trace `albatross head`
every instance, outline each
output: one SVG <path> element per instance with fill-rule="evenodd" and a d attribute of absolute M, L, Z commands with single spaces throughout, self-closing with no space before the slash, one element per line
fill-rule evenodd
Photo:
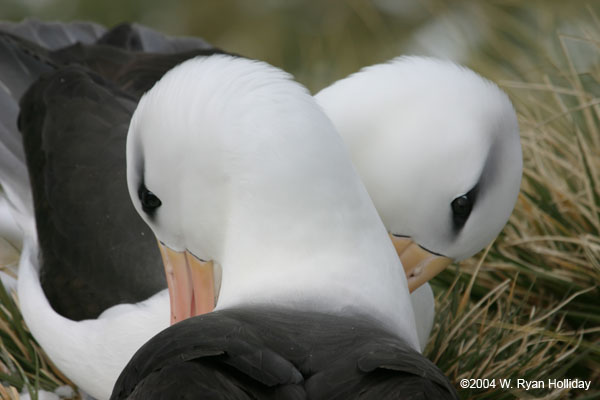
<path fill-rule="evenodd" d="M 386 227 L 390 233 L 405 268 L 411 291 L 430 279 L 453 261 L 459 261 L 476 253 L 497 236 L 510 216 L 518 195 L 522 170 L 522 159 L 516 115 L 509 99 L 497 86 L 468 69 L 446 61 L 420 57 L 400 57 L 387 63 L 368 67 L 322 90 L 316 97 L 346 142 L 356 166 Z"/>
<path fill-rule="evenodd" d="M 261 62 L 221 55 L 191 59 L 167 73 L 141 100 L 132 118 L 127 141 L 127 168 L 129 192 L 136 209 L 153 230 L 161 246 L 171 289 L 184 293 L 183 300 L 172 296 L 172 322 L 211 310 L 246 304 L 266 304 L 335 313 L 356 312 L 369 314 L 400 334 L 416 347 L 417 340 L 406 280 L 395 251 L 364 187 L 354 170 L 348 153 L 330 121 L 304 87 L 293 81 L 286 73 Z M 220 270 L 221 277 L 210 275 Z"/>

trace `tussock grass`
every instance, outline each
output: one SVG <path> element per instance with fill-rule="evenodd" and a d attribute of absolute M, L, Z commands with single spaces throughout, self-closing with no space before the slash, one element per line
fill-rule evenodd
<path fill-rule="evenodd" d="M 53 391 L 60 386 L 69 385 L 74 386 L 51 362 L 32 337 L 25 324 L 20 313 L 15 293 L 9 294 L 0 283 L 0 383 L 0 399 L 19 399 L 19 393 L 28 392 L 32 399 L 37 399 L 37 391 L 41 389 Z"/>
<path fill-rule="evenodd" d="M 596 23 L 596 30 L 586 32 L 586 36 L 557 35 L 561 51 L 559 59 L 549 63 L 529 81 L 506 80 L 500 83 L 510 94 L 519 115 L 523 148 L 524 170 L 521 190 L 515 210 L 502 234 L 481 256 L 465 261 L 454 271 L 445 271 L 436 282 L 439 295 L 436 328 L 425 353 L 457 383 L 464 378 L 513 379 L 513 389 L 459 389 L 462 398 L 500 399 L 525 398 L 600 398 L 600 93 L 600 65 L 591 65 L 582 71 L 575 68 L 573 41 L 600 55 L 600 24 Z M 528 381 L 573 378 L 592 381 L 590 392 L 574 389 L 556 390 L 517 390 L 515 383 L 519 377 Z"/>

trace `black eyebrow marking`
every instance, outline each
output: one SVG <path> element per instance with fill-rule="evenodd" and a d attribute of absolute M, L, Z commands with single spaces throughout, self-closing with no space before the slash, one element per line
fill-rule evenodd
<path fill-rule="evenodd" d="M 442 254 L 431 250 L 425 247 L 413 240 L 412 239 L 413 243 L 416 243 L 419 247 L 428 252 L 434 255 L 444 257 L 448 257 Z M 392 236 L 399 238 L 404 238 L 411 239 L 411 236 L 407 235 L 406 235 L 391 233 Z"/>
<path fill-rule="evenodd" d="M 137 150 L 135 153 L 135 158 L 134 165 L 135 175 L 139 182 L 138 187 L 137 193 L 144 212 L 152 221 L 155 216 L 156 212 L 156 208 L 149 208 L 144 205 L 144 199 L 147 194 L 150 193 L 153 195 L 151 191 L 146 187 L 145 180 L 145 163 L 142 146 L 141 147 L 139 139 L 137 136 L 134 144 Z"/>
<path fill-rule="evenodd" d="M 486 159 L 478 179 L 474 186 L 465 194 L 472 202 L 472 206 L 471 215 L 481 201 L 481 198 L 485 196 L 487 192 L 487 188 L 491 186 L 493 181 L 495 180 L 498 172 L 499 156 L 499 138 L 496 137 L 488 150 Z M 462 229 L 468 219 L 461 221 L 456 221 L 453 217 L 453 225 L 452 229 L 456 237 Z"/>
<path fill-rule="evenodd" d="M 437 256 L 450 258 L 440 253 L 435 252 L 419 244 L 418 244 L 422 249 L 432 254 Z"/>
<path fill-rule="evenodd" d="M 142 208 L 145 213 L 152 219 L 155 215 L 156 211 L 162 204 L 161 200 L 152 192 L 147 188 L 143 180 L 142 181 L 138 188 L 138 196 L 141 202 Z"/>

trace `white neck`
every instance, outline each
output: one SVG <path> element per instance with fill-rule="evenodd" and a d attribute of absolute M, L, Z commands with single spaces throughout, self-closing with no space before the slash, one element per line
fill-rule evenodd
<path fill-rule="evenodd" d="M 280 152 L 290 155 L 284 160 L 266 154 L 259 164 L 239 165 L 229 188 L 228 228 L 223 239 L 222 253 L 216 257 L 222 261 L 223 273 L 218 309 L 247 304 L 276 304 L 280 306 L 335 313 L 364 313 L 370 315 L 417 347 L 414 319 L 405 276 L 396 253 L 363 185 L 357 176 L 338 135 L 323 135 L 307 126 L 305 135 L 269 139 Z M 317 148 L 307 146 L 312 140 L 321 143 Z M 310 166 L 310 171 L 298 169 L 297 165 Z"/>
<path fill-rule="evenodd" d="M 414 319 L 403 269 L 369 196 L 355 171 L 342 141 L 331 123 L 306 90 L 282 72 L 259 62 L 222 56 L 189 60 L 171 71 L 141 100 L 132 120 L 128 140 L 128 181 L 134 204 L 162 242 L 175 249 L 187 249 L 200 258 L 221 263 L 222 279 L 217 309 L 260 303 L 332 313 L 352 312 L 371 315 L 418 348 Z M 151 219 L 141 211 L 137 191 L 140 179 L 163 203 Z"/>

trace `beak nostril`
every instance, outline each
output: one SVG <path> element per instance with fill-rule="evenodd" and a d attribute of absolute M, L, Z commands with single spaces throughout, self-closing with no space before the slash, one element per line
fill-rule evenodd
<path fill-rule="evenodd" d="M 390 235 L 393 244 L 399 256 L 407 278 L 409 282 L 409 289 L 411 292 L 435 276 L 449 264 L 452 260 L 439 254 L 429 251 L 415 242 L 409 237 L 403 237 L 396 235 Z"/>

